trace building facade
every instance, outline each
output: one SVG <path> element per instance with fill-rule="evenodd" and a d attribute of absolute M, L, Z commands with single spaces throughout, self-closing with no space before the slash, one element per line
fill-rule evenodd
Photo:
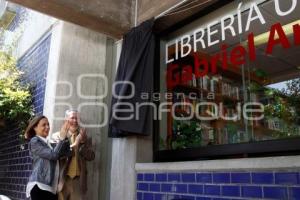
<path fill-rule="evenodd" d="M 20 69 L 26 72 L 28 80 L 37 86 L 34 93 L 36 113 L 47 115 L 53 132 L 59 130 L 66 109 L 78 109 L 81 113 L 82 121 L 93 141 L 93 148 L 96 153 L 96 160 L 88 164 L 88 199 L 133 200 L 146 200 L 251 199 L 300 199 L 300 192 L 299 119 L 293 113 L 297 114 L 299 105 L 288 105 L 288 93 L 276 93 L 277 89 L 286 89 L 286 82 L 300 77 L 298 56 L 300 40 L 299 17 L 300 3 L 296 1 L 256 0 L 258 1 L 220 1 L 196 2 L 187 1 L 173 2 L 164 7 L 153 8 L 157 15 L 157 54 L 155 68 L 155 92 L 162 95 L 166 93 L 181 93 L 172 99 L 160 99 L 160 103 L 165 102 L 178 105 L 174 110 L 175 117 L 166 112 L 161 119 L 154 122 L 154 133 L 150 136 L 140 137 L 108 138 L 108 117 L 114 77 L 122 47 L 122 40 L 118 40 L 83 27 L 66 22 L 25 9 L 29 16 L 22 35 L 19 39 L 16 53 Z M 24 150 L 18 140 L 19 130 L 13 130 L 0 139 L 1 163 L 0 192 L 14 199 L 24 199 L 25 186 L 30 172 L 30 160 L 26 144 Z M 251 107 L 257 111 L 249 111 L 251 117 L 258 117 L 263 113 L 269 118 L 249 120 L 241 113 L 240 119 L 235 119 L 238 109 L 245 110 L 244 104 L 253 102 L 257 106 L 265 106 L 271 113 L 265 113 L 258 107 Z M 135 10 L 136 16 L 145 14 L 140 11 L 138 5 Z M 18 16 L 10 26 L 14 31 Z M 220 113 L 229 120 L 214 115 Z M 214 117 L 208 121 L 199 117 L 206 117 Z M 195 110 L 199 114 L 191 117 Z M 190 11 L 196 15 L 185 14 Z M 178 22 L 185 16 L 184 22 Z"/>
<path fill-rule="evenodd" d="M 81 111 L 81 115 L 82 123 L 88 124 L 88 136 L 92 138 L 94 151 L 97 152 L 95 161 L 88 163 L 88 182 L 89 186 L 87 197 L 89 199 L 106 199 L 108 194 L 106 191 L 109 185 L 109 161 L 103 161 L 109 158 L 109 142 L 107 138 L 104 134 L 104 128 L 98 124 L 103 113 L 98 96 L 103 92 L 102 80 L 94 74 L 107 74 L 112 73 L 110 65 L 114 62 L 112 55 L 114 51 L 112 40 L 103 35 L 79 26 L 71 24 L 13 4 L 8 4 L 7 11 L 15 13 L 7 27 L 6 34 L 15 39 L 16 43 L 13 53 L 17 59 L 18 67 L 24 74 L 24 81 L 28 82 L 33 88 L 33 102 L 36 115 L 44 115 L 48 117 L 50 124 L 51 133 L 59 130 L 62 124 L 65 110 L 70 109 L 77 109 Z M 15 128 L 17 125 L 11 124 L 11 131 L 4 133 L 1 137 L 1 182 L 0 193 L 6 195 L 12 199 L 26 199 L 25 194 L 26 186 L 31 170 L 31 160 L 29 154 L 27 143 L 20 139 L 21 130 Z M 103 97 L 100 101 L 107 101 Z M 79 84 L 80 76 L 82 80 Z"/>

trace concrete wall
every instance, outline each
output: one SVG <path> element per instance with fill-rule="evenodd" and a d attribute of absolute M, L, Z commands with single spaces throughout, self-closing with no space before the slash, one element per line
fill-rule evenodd
<path fill-rule="evenodd" d="M 135 164 L 138 162 L 152 162 L 152 141 L 151 137 L 140 138 L 133 136 L 132 137 L 122 138 L 116 138 L 112 139 L 112 156 L 111 177 L 110 196 L 110 200 L 116 200 L 120 199 L 125 200 L 131 200 L 136 199 L 136 177 Z"/>
<path fill-rule="evenodd" d="M 92 0 L 88 1 L 80 0 L 75 1 L 67 0 L 54 0 L 50 1 L 30 0 L 8 0 L 21 5 L 55 17 L 59 19 L 74 23 L 79 25 L 114 37 L 121 38 L 123 33 L 124 33 L 130 29 L 130 25 L 132 25 L 132 14 L 131 10 L 132 6 L 132 0 L 116 0 L 104 1 Z"/>
<path fill-rule="evenodd" d="M 38 11 L 55 17 L 59 19 L 65 20 L 111 36 L 120 39 L 129 29 L 135 25 L 135 16 L 137 16 L 137 21 L 140 22 L 152 18 L 179 2 L 187 1 L 185 0 L 163 0 L 165 1 L 156 0 L 152 1 L 148 0 L 101 0 L 103 1 L 93 0 L 88 1 L 80 0 L 75 1 L 65 0 L 42 1 L 36 0 L 7 0 Z M 135 12 L 137 3 L 138 5 L 138 13 Z"/>
<path fill-rule="evenodd" d="M 92 137 L 93 143 L 93 148 L 96 154 L 96 159 L 92 162 L 88 163 L 88 190 L 87 199 L 95 200 L 102 199 L 107 199 L 108 192 L 106 192 L 109 183 L 110 175 L 108 171 L 110 160 L 109 153 L 110 144 L 105 131 L 105 127 L 98 127 L 106 117 L 105 110 L 100 104 L 108 100 L 106 98 L 97 98 L 104 93 L 105 85 L 110 84 L 104 82 L 99 75 L 109 74 L 113 60 L 112 54 L 113 52 L 113 41 L 103 35 L 70 23 L 60 22 L 53 28 L 52 34 L 53 34 L 50 50 L 48 75 L 46 89 L 46 94 L 44 110 L 44 114 L 49 117 L 50 124 L 52 124 L 52 132 L 59 131 L 64 115 L 65 109 L 78 109 L 81 113 L 81 118 L 83 126 L 87 127 L 88 136 Z M 78 82 L 82 75 L 86 76 L 81 83 Z M 111 81 L 109 76 L 107 80 Z"/>
<path fill-rule="evenodd" d="M 138 11 L 137 9 L 138 22 L 142 22 L 146 20 L 156 16 L 160 14 L 178 3 L 182 2 L 184 0 L 166 0 L 162 1 L 158 0 L 140 0 L 142 1 L 137 1 L 138 3 Z"/>

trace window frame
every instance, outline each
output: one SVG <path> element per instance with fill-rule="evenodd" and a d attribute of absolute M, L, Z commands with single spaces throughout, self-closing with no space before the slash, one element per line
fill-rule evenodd
<path fill-rule="evenodd" d="M 278 156 L 296 155 L 300 154 L 300 137 L 272 140 L 233 144 L 215 145 L 211 145 L 203 147 L 174 150 L 159 150 L 160 137 L 159 120 L 153 120 L 153 156 L 154 162 L 162 162 L 185 161 L 200 160 L 221 159 L 240 158 L 255 157 Z M 154 93 L 161 93 L 160 88 L 160 59 L 161 53 L 160 44 L 161 38 L 163 38 L 169 34 L 176 31 L 198 19 L 234 1 L 235 0 L 225 1 L 220 0 L 197 13 L 182 21 L 177 23 L 173 26 L 156 34 L 155 60 L 154 75 Z M 153 102 L 158 106 L 160 102 Z"/>

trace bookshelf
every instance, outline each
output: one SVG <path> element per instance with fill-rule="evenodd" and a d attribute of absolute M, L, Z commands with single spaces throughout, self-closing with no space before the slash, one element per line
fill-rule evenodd
<path fill-rule="evenodd" d="M 206 102 L 218 105 L 223 105 L 218 107 L 218 113 L 222 113 L 224 117 L 234 117 L 237 113 L 236 106 L 238 103 L 243 104 L 244 100 L 243 89 L 242 85 L 241 74 L 237 67 L 229 66 L 226 72 L 221 68 L 219 62 L 218 66 L 220 70 L 218 74 L 213 74 L 209 73 L 205 76 L 196 78 L 195 74 L 192 74 L 192 79 L 186 82 L 181 82 L 173 87 L 167 89 L 167 92 L 173 94 L 173 100 L 169 100 L 167 101 L 177 105 L 174 112 L 177 117 L 187 117 L 194 114 L 192 118 L 188 120 L 174 120 L 171 114 L 168 114 L 167 136 L 166 145 L 168 150 L 176 149 L 176 148 L 180 149 L 180 147 L 172 145 L 177 139 L 181 135 L 185 134 L 185 130 L 181 127 L 197 126 L 201 139 L 199 146 L 232 144 L 237 143 L 248 142 L 250 137 L 246 134 L 244 129 L 245 125 L 244 120 L 242 117 L 238 120 L 225 120 L 219 117 L 215 119 L 205 120 L 201 119 L 207 117 L 213 118 L 212 113 L 216 112 L 215 107 L 210 105 L 199 106 L 197 111 L 197 104 Z M 249 75 L 251 80 L 261 84 L 263 80 L 252 73 Z M 200 57 L 211 58 L 206 54 L 201 52 L 197 52 Z M 192 143 L 191 146 L 186 145 L 181 148 L 190 148 L 194 146 Z M 195 112 L 198 112 L 198 117 L 195 117 Z M 180 70 L 175 73 L 182 73 Z M 191 107 L 184 104 L 192 105 Z M 258 125 L 255 129 L 259 129 Z"/>

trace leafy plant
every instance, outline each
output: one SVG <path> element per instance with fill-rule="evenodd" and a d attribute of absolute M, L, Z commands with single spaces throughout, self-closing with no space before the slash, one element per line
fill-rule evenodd
<path fill-rule="evenodd" d="M 281 91 L 272 88 L 266 87 L 257 83 L 254 82 L 249 85 L 249 91 L 253 93 L 260 94 L 268 98 L 270 102 L 266 105 L 264 107 L 264 114 L 267 118 L 271 118 L 276 117 L 282 119 L 286 122 L 288 123 L 292 123 L 295 119 L 295 114 L 293 111 L 293 105 L 292 101 L 295 101 L 295 96 L 297 95 L 291 95 L 290 92 L 292 90 Z M 295 102 L 294 105 L 296 105 Z"/>
<path fill-rule="evenodd" d="M 174 121 L 174 128 L 175 134 L 172 141 L 172 149 L 180 149 L 191 148 L 196 147 L 201 145 L 201 133 L 202 133 L 201 129 L 197 123 L 198 122 L 192 121 L 189 124 L 181 121 Z"/>
<path fill-rule="evenodd" d="M 234 123 L 230 123 L 230 122 L 226 124 L 226 127 L 228 135 L 228 142 L 229 144 L 238 143 L 239 139 L 238 137 L 237 139 L 238 126 Z"/>
<path fill-rule="evenodd" d="M 268 75 L 266 71 L 261 69 L 255 69 L 253 70 L 256 76 L 260 78 L 266 78 Z"/>
<path fill-rule="evenodd" d="M 294 113 L 296 117 L 296 123 L 300 124 L 300 78 L 295 79 L 291 80 L 286 83 L 287 88 L 282 90 L 282 93 L 286 95 L 287 97 L 287 101 L 294 109 Z"/>
<path fill-rule="evenodd" d="M 17 122 L 22 127 L 28 120 L 33 114 L 32 97 L 31 99 L 30 88 L 28 84 L 22 83 L 21 78 L 22 73 L 17 69 L 16 64 L 16 60 L 12 56 L 5 52 L 0 51 L 0 122 L 1 120 L 0 127 L 3 129 L 8 122 Z"/>

